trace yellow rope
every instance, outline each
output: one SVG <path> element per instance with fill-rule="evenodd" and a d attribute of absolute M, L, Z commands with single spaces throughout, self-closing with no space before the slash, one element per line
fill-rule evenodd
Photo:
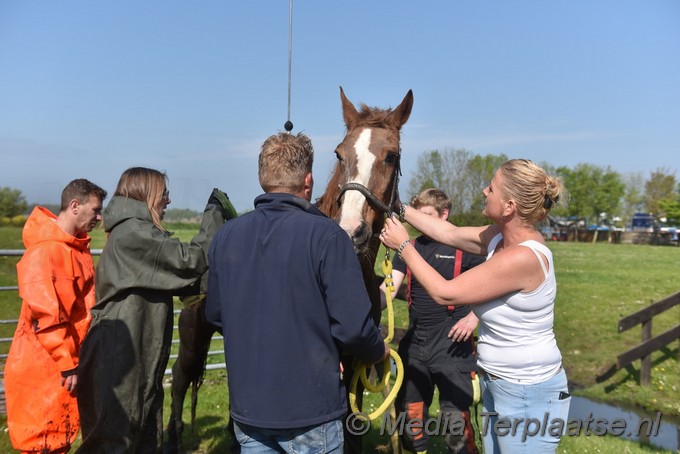
<path fill-rule="evenodd" d="M 473 393 L 473 399 L 472 406 L 477 405 L 481 400 L 481 393 L 479 375 L 478 373 L 475 373 L 473 379 L 472 377 Z"/>
<path fill-rule="evenodd" d="M 380 416 L 392 405 L 401 386 L 404 376 L 404 370 L 403 363 L 396 350 L 390 348 L 390 357 L 385 360 L 383 364 L 383 377 L 375 383 L 371 383 L 368 378 L 367 372 L 370 368 L 370 364 L 359 362 L 355 370 L 350 383 L 349 404 L 353 413 L 358 416 L 361 412 L 357 405 L 356 396 L 358 384 L 358 380 L 361 379 L 362 383 L 367 391 L 374 393 L 381 392 L 388 386 L 391 372 L 391 365 L 390 358 L 395 361 L 396 371 L 396 376 L 394 385 L 380 406 L 373 412 L 367 415 L 368 420 L 375 420 Z M 394 289 L 394 285 L 392 277 L 392 265 L 389 255 L 389 250 L 386 250 L 385 258 L 382 265 L 383 273 L 385 277 L 385 288 L 384 292 L 386 296 L 387 310 L 388 332 L 384 341 L 389 344 L 392 340 L 394 336 L 394 314 L 392 296 Z"/>

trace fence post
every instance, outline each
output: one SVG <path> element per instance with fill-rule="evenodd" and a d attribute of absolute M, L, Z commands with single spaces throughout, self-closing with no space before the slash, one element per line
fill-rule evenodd
<path fill-rule="evenodd" d="M 640 381 L 641 386 L 648 386 L 651 381 L 651 352 L 641 358 Z M 652 317 L 651 317 L 642 323 L 642 344 L 652 338 Z"/>

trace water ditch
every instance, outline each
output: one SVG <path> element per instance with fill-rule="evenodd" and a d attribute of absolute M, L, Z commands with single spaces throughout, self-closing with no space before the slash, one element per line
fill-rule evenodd
<path fill-rule="evenodd" d="M 655 447 L 676 452 L 680 449 L 680 420 L 668 416 L 661 413 L 649 414 L 642 411 L 625 409 L 591 400 L 583 397 L 573 396 L 570 404 L 569 421 L 578 420 L 584 429 L 589 420 L 591 436 L 605 435 L 604 433 L 619 436 L 624 439 L 645 443 Z"/>

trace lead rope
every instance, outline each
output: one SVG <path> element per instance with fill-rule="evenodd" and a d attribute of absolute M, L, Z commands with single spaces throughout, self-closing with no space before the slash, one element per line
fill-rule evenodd
<path fill-rule="evenodd" d="M 349 403 L 352 411 L 357 418 L 373 421 L 382 415 L 393 403 L 402 384 L 404 376 L 404 368 L 402 360 L 396 350 L 390 348 L 390 357 L 385 360 L 383 364 L 383 377 L 374 383 L 370 382 L 367 375 L 367 371 L 371 365 L 364 362 L 359 362 L 355 370 L 350 383 Z M 391 365 L 390 358 L 394 361 L 396 368 L 396 376 L 394 385 L 380 406 L 373 412 L 367 415 L 359 409 L 356 400 L 358 381 L 360 378 L 363 385 L 367 391 L 374 393 L 382 392 L 386 388 L 389 383 L 391 372 Z M 388 332 L 384 342 L 389 344 L 392 340 L 394 336 L 394 316 L 392 294 L 394 290 L 394 284 L 392 276 L 392 264 L 389 249 L 386 249 L 385 258 L 382 265 L 382 269 L 385 277 L 385 291 L 387 310 Z"/>

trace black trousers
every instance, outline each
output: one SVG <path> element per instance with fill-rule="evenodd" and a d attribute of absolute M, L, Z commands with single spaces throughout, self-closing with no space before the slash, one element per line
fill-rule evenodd
<path fill-rule="evenodd" d="M 472 340 L 454 343 L 447 335 L 455 323 L 452 315 L 448 314 L 438 325 L 424 327 L 412 322 L 406 334 L 399 344 L 399 352 L 404 364 L 405 378 L 397 400 L 398 409 L 406 413 L 409 420 L 417 418 L 427 421 L 436 386 L 439 391 L 440 412 L 456 423 L 455 427 L 465 424 L 466 434 L 456 433 L 446 435 L 445 440 L 450 452 L 463 453 L 476 452 L 472 430 L 469 419 L 469 408 L 473 401 L 473 389 L 472 378 L 477 371 Z M 426 451 L 429 436 L 426 430 L 416 434 L 403 433 L 402 441 L 407 448 L 416 451 Z"/>

